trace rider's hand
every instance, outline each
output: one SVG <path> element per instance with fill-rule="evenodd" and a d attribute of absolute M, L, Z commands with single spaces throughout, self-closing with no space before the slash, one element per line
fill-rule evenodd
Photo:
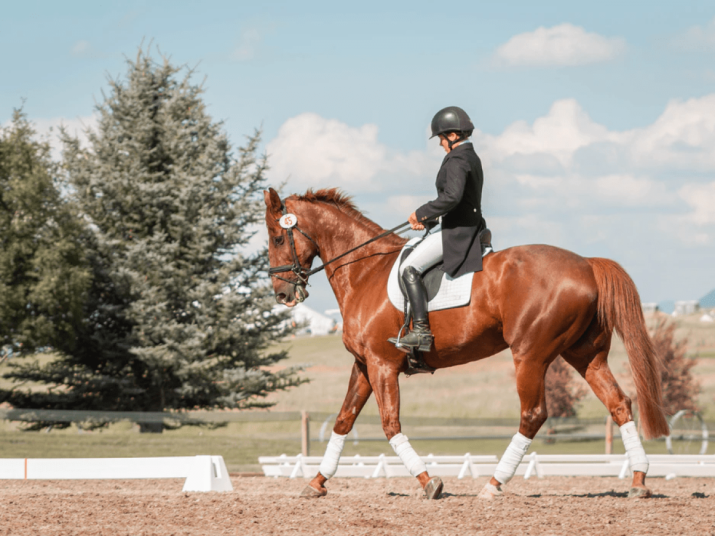
<path fill-rule="evenodd" d="M 415 212 L 414 212 L 409 216 L 408 221 L 411 225 L 412 230 L 423 230 L 425 229 L 424 224 L 418 222 L 417 217 Z"/>

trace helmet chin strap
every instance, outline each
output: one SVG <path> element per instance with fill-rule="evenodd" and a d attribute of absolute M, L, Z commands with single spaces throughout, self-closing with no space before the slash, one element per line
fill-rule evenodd
<path fill-rule="evenodd" d="M 449 139 L 449 137 L 445 136 L 446 141 L 447 141 L 450 152 L 452 149 L 454 144 L 458 143 L 465 140 L 466 139 L 463 133 L 464 132 L 459 132 L 459 135 L 457 139 L 453 140 Z"/>

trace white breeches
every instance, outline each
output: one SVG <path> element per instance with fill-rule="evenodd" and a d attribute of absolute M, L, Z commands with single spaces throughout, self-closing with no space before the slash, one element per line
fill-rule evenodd
<path fill-rule="evenodd" d="M 400 276 L 407 266 L 411 266 L 418 270 L 420 273 L 424 273 L 425 270 L 441 261 L 443 257 L 442 237 L 441 232 L 434 232 L 428 235 L 416 246 L 414 250 L 400 267 Z"/>
<path fill-rule="evenodd" d="M 327 446 L 325 454 L 319 468 L 319 472 L 327 479 L 331 478 L 337 471 L 339 461 L 345 442 L 347 435 L 340 435 L 333 432 Z"/>
<path fill-rule="evenodd" d="M 504 454 L 500 459 L 494 473 L 494 478 L 502 484 L 505 484 L 512 479 L 518 467 L 533 441 L 522 434 L 518 432 L 512 439 Z"/>
<path fill-rule="evenodd" d="M 630 421 L 619 428 L 621 432 L 622 438 L 628 459 L 631 471 L 637 471 L 647 473 L 649 467 L 649 463 L 643 447 L 634 421 Z"/>

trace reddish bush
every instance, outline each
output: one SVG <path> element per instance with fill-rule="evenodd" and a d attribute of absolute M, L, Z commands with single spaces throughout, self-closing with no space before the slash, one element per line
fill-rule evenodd
<path fill-rule="evenodd" d="M 686 356 L 687 346 L 687 338 L 675 340 L 676 324 L 663 319 L 658 321 L 651 335 L 658 355 L 662 364 L 662 371 L 661 375 L 663 391 L 664 410 L 667 415 L 672 415 L 681 409 L 698 410 L 697 399 L 700 389 L 700 383 L 693 378 L 692 369 L 696 363 L 695 359 Z"/>
<path fill-rule="evenodd" d="M 572 417 L 576 415 L 576 407 L 578 403 L 586 394 L 587 390 L 584 384 L 575 377 L 575 371 L 559 356 L 550 366 L 547 372 L 545 380 L 547 409 L 549 417 Z"/>

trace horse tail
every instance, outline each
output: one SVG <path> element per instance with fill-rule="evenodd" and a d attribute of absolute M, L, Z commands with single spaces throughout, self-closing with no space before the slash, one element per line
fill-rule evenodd
<path fill-rule="evenodd" d="M 637 394 L 637 400 L 642 430 L 646 439 L 669 435 L 669 428 L 663 409 L 661 381 L 661 369 L 662 365 L 646 328 L 639 295 L 636 286 L 625 270 L 617 262 L 604 258 L 588 258 L 594 274 L 598 290 L 598 321 L 610 333 L 615 330 L 624 343 L 629 359 Z"/>

